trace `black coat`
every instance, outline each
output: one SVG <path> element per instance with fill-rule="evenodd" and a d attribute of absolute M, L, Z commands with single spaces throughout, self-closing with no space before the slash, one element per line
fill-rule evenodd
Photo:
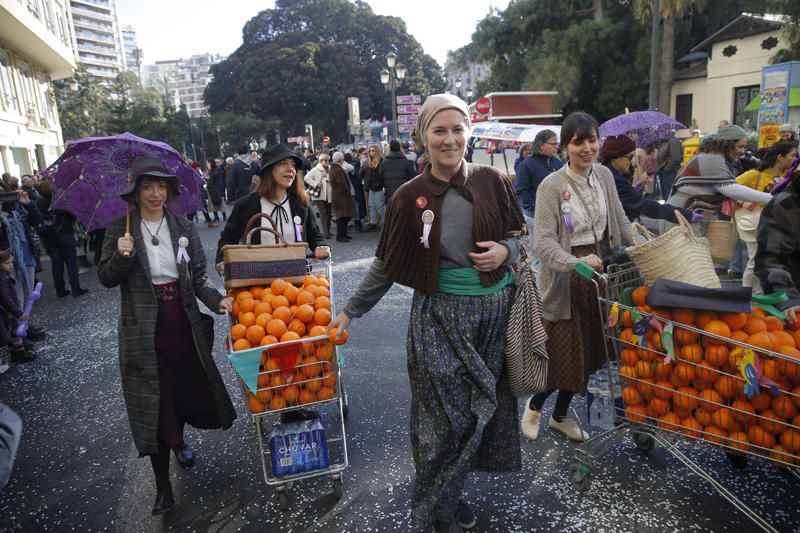
<path fill-rule="evenodd" d="M 219 239 L 218 244 L 215 263 L 219 263 L 223 261 L 222 247 L 227 244 L 240 244 L 243 236 L 246 225 L 252 216 L 261 212 L 261 206 L 260 199 L 257 193 L 251 193 L 236 202 Z M 319 246 L 325 246 L 326 242 L 317 225 L 316 218 L 310 206 L 302 203 L 295 195 L 289 194 L 289 201 L 292 217 L 299 216 L 303 229 L 302 236 L 312 252 Z M 261 244 L 260 233 L 256 233 L 251 240 L 251 244 Z"/>
<path fill-rule="evenodd" d="M 212 204 L 219 206 L 225 193 L 225 173 L 222 166 L 216 166 L 210 173 L 208 183 L 208 193 Z"/>
<path fill-rule="evenodd" d="M 618 195 L 628 220 L 633 221 L 637 219 L 642 215 L 655 219 L 664 219 L 674 223 L 679 223 L 674 213 L 676 209 L 691 222 L 692 215 L 692 211 L 682 208 L 677 208 L 668 204 L 662 204 L 654 200 L 645 197 L 631 185 L 631 178 L 623 175 L 610 165 L 605 165 L 612 173 Z"/>
<path fill-rule="evenodd" d="M 415 164 L 405 157 L 402 152 L 390 152 L 383 160 L 381 164 L 386 198 L 387 203 L 395 191 L 402 185 L 416 176 L 417 173 Z"/>
<path fill-rule="evenodd" d="M 252 185 L 253 169 L 251 163 L 238 158 L 234 162 L 232 169 L 230 178 L 227 183 L 228 191 L 228 202 L 231 203 L 248 194 Z"/>

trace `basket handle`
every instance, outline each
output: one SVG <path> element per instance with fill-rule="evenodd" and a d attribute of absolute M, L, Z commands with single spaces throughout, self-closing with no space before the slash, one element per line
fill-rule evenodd
<path fill-rule="evenodd" d="M 641 224 L 637 222 L 632 222 L 631 224 L 632 228 L 633 240 L 634 245 L 638 240 L 637 237 L 641 236 L 647 241 L 652 240 L 656 236 L 645 227 Z"/>
<path fill-rule="evenodd" d="M 283 247 L 288 247 L 288 244 L 282 235 L 276 231 L 272 229 L 258 226 L 249 230 L 245 237 L 245 244 L 248 248 L 252 247 L 251 240 L 253 235 L 258 232 L 263 231 L 273 234 L 276 238 L 278 240 L 278 244 Z"/>
<path fill-rule="evenodd" d="M 674 212 L 676 218 L 681 226 L 685 229 L 690 232 L 691 235 L 694 235 L 694 231 L 691 226 L 691 225 L 679 210 L 675 209 Z"/>
<path fill-rule="evenodd" d="M 256 225 L 256 223 L 260 223 L 262 218 L 266 218 L 269 222 L 274 232 L 277 232 L 277 226 L 274 220 L 270 216 L 265 213 L 255 213 L 248 221 L 245 227 L 242 237 L 242 241 L 246 240 L 247 236 Z"/>

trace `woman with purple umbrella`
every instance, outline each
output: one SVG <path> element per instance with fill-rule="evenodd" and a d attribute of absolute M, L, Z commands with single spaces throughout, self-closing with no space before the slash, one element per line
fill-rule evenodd
<path fill-rule="evenodd" d="M 198 299 L 210 310 L 219 313 L 232 310 L 232 299 L 221 294 L 206 277 L 206 260 L 201 242 L 193 224 L 184 217 L 173 213 L 164 205 L 179 194 L 179 178 L 169 171 L 158 157 L 137 157 L 132 163 L 128 185 L 121 195 L 131 208 L 130 218 L 122 217 L 107 227 L 98 273 L 101 283 L 108 288 L 119 286 L 121 294 L 121 312 L 118 328 L 119 352 L 123 391 L 134 442 L 140 456 L 149 455 L 154 473 L 157 495 L 152 514 L 163 514 L 173 509 L 174 501 L 169 476 L 170 453 L 174 453 L 180 466 L 187 469 L 194 464 L 195 454 L 185 442 L 183 432 L 185 423 L 201 429 L 229 428 L 236 415 L 212 356 L 214 319 L 199 310 Z"/>

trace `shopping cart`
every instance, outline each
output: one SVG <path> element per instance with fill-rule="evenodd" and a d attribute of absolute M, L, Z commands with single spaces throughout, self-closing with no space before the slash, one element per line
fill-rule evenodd
<path fill-rule="evenodd" d="M 249 386 L 240 374 L 239 379 L 255 427 L 260 461 L 265 482 L 274 488 L 279 509 L 288 510 L 288 490 L 298 481 L 326 476 L 332 480 L 332 491 L 337 500 L 343 496 L 343 472 L 348 466 L 348 457 L 345 422 L 348 412 L 347 396 L 342 383 L 342 369 L 344 358 L 342 347 L 332 343 L 326 334 L 293 341 L 282 342 L 234 352 L 228 338 L 227 345 L 229 358 L 235 357 L 239 360 L 249 359 L 252 364 L 259 364 L 256 387 Z M 273 469 L 269 435 L 274 426 L 288 419 L 299 420 L 310 410 L 315 409 L 325 429 L 329 463 L 326 468 L 277 476 Z M 310 275 L 326 274 L 330 287 L 331 314 L 335 316 L 332 264 L 331 259 L 323 261 L 308 260 L 307 270 Z M 229 326 L 233 326 L 233 318 L 228 314 Z"/>
<path fill-rule="evenodd" d="M 622 397 L 622 405 L 613 409 L 614 427 L 589 438 L 577 449 L 575 462 L 569 466 L 570 479 L 580 491 L 587 490 L 600 458 L 629 434 L 641 452 L 650 452 L 657 443 L 695 473 L 710 483 L 716 491 L 765 531 L 778 531 L 676 446 L 679 439 L 702 440 L 733 455 L 753 457 L 773 462 L 800 480 L 800 472 L 795 465 L 800 464 L 800 389 L 800 354 L 787 349 L 780 352 L 724 336 L 677 321 L 666 312 L 643 309 L 630 303 L 631 292 L 644 284 L 635 264 L 614 265 L 603 275 L 581 262 L 576 271 L 595 286 L 606 339 L 605 346 L 610 398 Z M 776 379 L 746 378 L 740 370 L 742 359 L 752 357 L 755 366 Z M 676 342 L 673 350 L 668 349 L 670 334 Z M 615 383 L 621 383 L 622 390 L 617 394 Z M 760 384 L 752 390 L 753 382 Z"/>

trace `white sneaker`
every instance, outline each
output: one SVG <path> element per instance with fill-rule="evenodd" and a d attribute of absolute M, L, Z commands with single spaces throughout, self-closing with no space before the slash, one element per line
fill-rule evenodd
<path fill-rule="evenodd" d="M 563 422 L 559 422 L 551 417 L 549 421 L 549 427 L 561 433 L 573 441 L 582 442 L 589 439 L 589 435 L 581 429 L 576 421 L 567 418 Z"/>
<path fill-rule="evenodd" d="M 525 405 L 524 412 L 522 417 L 520 426 L 523 436 L 529 440 L 534 441 L 538 438 L 541 418 L 541 411 L 536 411 L 530 408 L 530 400 L 526 400 Z"/>

